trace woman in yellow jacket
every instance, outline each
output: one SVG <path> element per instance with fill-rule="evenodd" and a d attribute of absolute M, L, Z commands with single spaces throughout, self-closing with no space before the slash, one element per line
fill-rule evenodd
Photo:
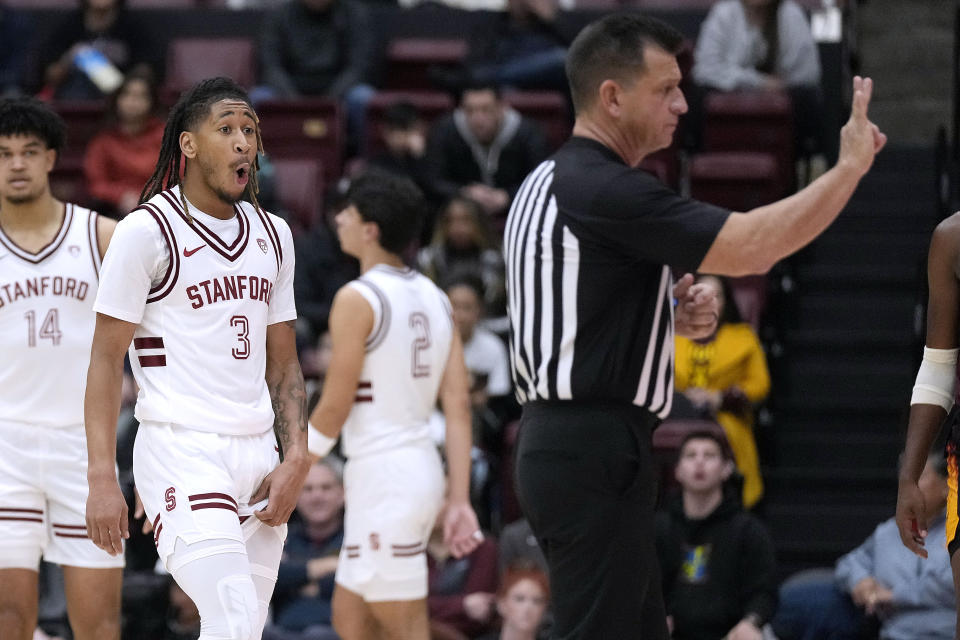
<path fill-rule="evenodd" d="M 696 341 L 681 337 L 676 337 L 675 389 L 684 394 L 698 410 L 713 415 L 724 430 L 735 457 L 737 467 L 744 479 L 742 502 L 746 508 L 752 508 L 763 495 L 763 487 L 756 444 L 753 431 L 753 406 L 765 399 L 770 390 L 770 378 L 764 353 L 756 334 L 750 325 L 741 321 L 735 302 L 730 296 L 730 287 L 725 281 L 715 276 L 698 276 L 697 281 L 716 289 L 720 319 L 716 333 L 709 338 Z"/>

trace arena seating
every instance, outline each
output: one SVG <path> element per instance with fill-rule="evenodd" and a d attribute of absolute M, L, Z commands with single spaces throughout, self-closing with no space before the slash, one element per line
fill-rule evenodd
<path fill-rule="evenodd" d="M 174 98 L 197 82 L 208 77 L 220 75 L 230 77 L 242 86 L 249 87 L 254 84 L 256 77 L 256 51 L 254 39 L 248 38 L 178 38 L 171 41 L 167 51 L 166 74 L 164 93 L 167 99 Z"/>
<path fill-rule="evenodd" d="M 414 38 L 402 37 L 391 40 L 386 50 L 386 67 L 388 71 L 384 75 L 384 88 L 398 90 L 436 90 L 436 85 L 430 78 L 429 71 L 430 67 L 454 67 L 462 62 L 467 52 L 467 43 L 463 39 L 449 38 Z"/>
<path fill-rule="evenodd" d="M 789 95 L 785 92 L 762 91 L 726 92 L 710 92 L 704 100 L 703 131 L 703 150 L 708 151 L 758 151 L 773 154 L 777 164 L 776 199 L 790 193 L 795 181 L 795 158 L 792 109 Z"/>
<path fill-rule="evenodd" d="M 320 220 L 323 214 L 324 178 L 323 166 L 320 161 L 310 158 L 279 158 L 270 158 L 275 171 L 275 181 L 278 198 L 283 206 L 290 214 L 288 221 L 295 235 L 304 232 Z"/>
<path fill-rule="evenodd" d="M 316 158 L 321 162 L 326 180 L 332 183 L 339 178 L 342 167 L 342 154 L 344 134 L 344 122 L 339 104 L 334 100 L 323 98 L 264 101 L 256 108 L 262 128 L 269 133 L 269 140 L 265 142 L 266 151 L 274 158 Z"/>
<path fill-rule="evenodd" d="M 547 137 L 551 149 L 556 149 L 569 137 L 572 125 L 568 112 L 567 101 L 562 93 L 553 91 L 511 91 L 504 94 L 504 101 L 526 117 L 538 122 Z"/>
<path fill-rule="evenodd" d="M 775 156 L 769 153 L 740 151 L 736 152 L 707 152 L 694 155 L 690 164 L 690 183 L 691 197 L 734 210 L 744 212 L 759 206 L 773 202 L 782 196 L 779 164 Z"/>
<path fill-rule="evenodd" d="M 105 127 L 107 106 L 104 101 L 58 101 L 51 104 L 54 109 L 65 121 L 68 133 L 66 145 L 58 160 L 57 169 L 70 169 L 82 167 L 83 158 L 88 142 Z"/>

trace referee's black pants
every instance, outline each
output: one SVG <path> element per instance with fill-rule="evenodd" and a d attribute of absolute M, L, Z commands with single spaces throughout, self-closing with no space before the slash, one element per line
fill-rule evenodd
<path fill-rule="evenodd" d="M 524 405 L 518 444 L 516 476 L 520 503 L 548 561 L 552 606 L 555 617 L 552 638 L 559 640 L 665 640 L 669 639 L 656 554 L 654 512 L 657 489 L 651 446 L 651 431 L 657 420 L 646 410 L 631 404 L 539 401 Z"/>

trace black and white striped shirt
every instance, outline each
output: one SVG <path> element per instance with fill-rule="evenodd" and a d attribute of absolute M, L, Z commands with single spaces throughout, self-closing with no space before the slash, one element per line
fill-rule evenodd
<path fill-rule="evenodd" d="M 504 234 L 512 370 L 518 401 L 553 400 L 625 401 L 641 406 L 662 418 L 670 412 L 673 388 L 673 310 L 671 266 L 681 272 L 696 270 L 728 216 L 727 210 L 680 197 L 646 172 L 629 168 L 617 154 L 596 141 L 574 137 L 526 178 L 512 203 Z"/>

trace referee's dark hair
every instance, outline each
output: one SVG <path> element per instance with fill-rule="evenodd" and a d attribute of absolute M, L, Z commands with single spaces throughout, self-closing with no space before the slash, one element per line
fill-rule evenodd
<path fill-rule="evenodd" d="M 379 230 L 379 244 L 390 253 L 401 254 L 419 234 L 425 203 L 420 189 L 410 180 L 387 171 L 371 168 L 353 181 L 346 195 L 346 202 L 355 206 L 364 221 L 377 223 Z"/>
<path fill-rule="evenodd" d="M 66 142 L 66 126 L 62 118 L 45 104 L 31 97 L 17 97 L 0 100 L 0 136 L 35 136 L 41 140 L 47 148 L 56 150 L 58 157 Z"/>
<path fill-rule="evenodd" d="M 683 38 L 681 33 L 663 21 L 643 15 L 628 13 L 615 13 L 589 24 L 578 34 L 568 51 L 565 68 L 575 112 L 591 107 L 596 97 L 598 89 L 604 80 L 612 79 L 622 83 L 628 83 L 645 70 L 644 53 L 647 46 L 653 45 L 673 55 L 677 55 L 682 50 Z"/>

